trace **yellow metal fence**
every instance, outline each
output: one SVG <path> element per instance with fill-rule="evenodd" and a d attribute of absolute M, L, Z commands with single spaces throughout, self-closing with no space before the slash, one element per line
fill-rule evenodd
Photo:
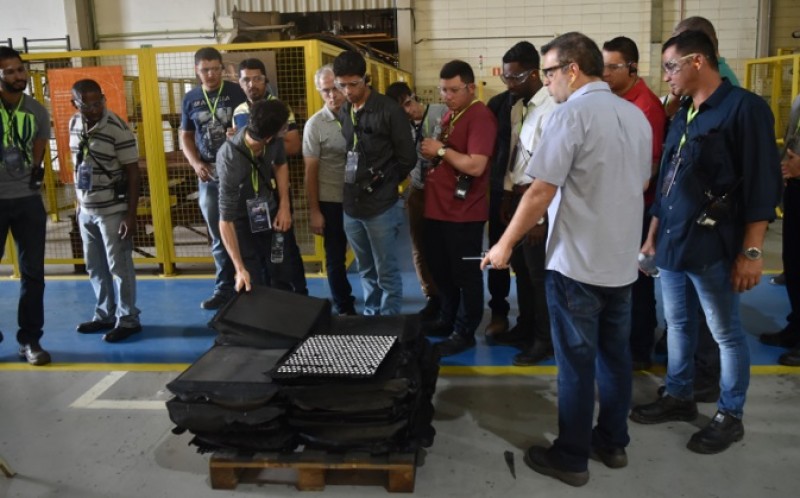
<path fill-rule="evenodd" d="M 136 263 L 158 263 L 166 275 L 174 274 L 181 263 L 212 263 L 207 230 L 198 205 L 196 175 L 179 148 L 178 134 L 183 96 L 197 83 L 194 73 L 194 52 L 202 46 L 172 47 L 28 54 L 23 56 L 30 69 L 32 95 L 51 111 L 73 112 L 55 107 L 65 103 L 52 98 L 48 69 L 121 66 L 127 119 L 137 136 L 143 182 L 138 210 L 138 229 L 134 242 Z M 317 41 L 288 41 L 241 44 L 214 45 L 222 53 L 228 80 L 237 85 L 236 65 L 243 57 L 261 58 L 267 67 L 270 90 L 293 109 L 300 131 L 310 116 L 324 105 L 315 87 L 313 75 L 321 65 L 331 62 L 342 49 Z M 67 150 L 53 138 L 45 156 L 45 183 L 42 193 L 49 216 L 47 231 L 45 264 L 83 264 L 81 241 L 74 217 L 75 196 Z M 308 269 L 325 273 L 324 251 L 320 237 L 313 236 L 308 227 L 308 210 L 303 183 L 304 167 L 301 157 L 291 157 L 289 161 L 297 240 Z M 368 71 L 373 77 L 372 86 L 382 93 L 390 83 L 399 80 L 412 81 L 409 74 L 382 63 L 368 60 Z M 14 273 L 18 274 L 16 255 L 9 236 L 4 263 L 13 265 Z"/>
<path fill-rule="evenodd" d="M 745 64 L 745 70 L 744 87 L 763 97 L 769 103 L 775 117 L 775 133 L 778 138 L 778 142 L 782 144 L 785 131 L 789 121 L 789 113 L 792 100 L 800 93 L 800 53 L 793 54 L 789 53 L 770 57 L 747 60 Z M 754 123 L 755 127 L 759 123 Z"/>

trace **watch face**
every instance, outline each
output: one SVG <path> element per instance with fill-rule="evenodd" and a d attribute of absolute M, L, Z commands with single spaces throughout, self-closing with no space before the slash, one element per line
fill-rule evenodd
<path fill-rule="evenodd" d="M 758 259 L 762 256 L 762 251 L 756 248 L 748 248 L 748 249 L 744 251 L 746 257 L 753 260 Z"/>

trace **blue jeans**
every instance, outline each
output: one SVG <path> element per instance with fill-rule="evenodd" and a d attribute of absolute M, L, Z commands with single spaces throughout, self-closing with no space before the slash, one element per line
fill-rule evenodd
<path fill-rule="evenodd" d="M 199 205 L 203 216 L 207 224 L 209 234 L 212 240 L 211 251 L 215 265 L 216 275 L 214 295 L 232 296 L 234 292 L 234 282 L 235 270 L 222 242 L 219 229 L 219 181 L 211 181 L 205 182 L 199 181 Z"/>
<path fill-rule="evenodd" d="M 558 367 L 558 395 L 559 435 L 548 452 L 560 468 L 576 472 L 586 471 L 591 446 L 610 448 L 625 448 L 630 441 L 627 425 L 632 389 L 632 373 L 629 341 L 631 316 L 631 286 L 617 287 L 602 287 L 581 283 L 554 271 L 548 271 L 546 278 L 547 297 L 556 362 Z M 599 391 L 599 412 L 596 426 L 592 429 L 595 398 L 595 380 Z"/>
<path fill-rule="evenodd" d="M 38 342 L 43 335 L 44 313 L 43 301 L 45 284 L 44 273 L 44 260 L 47 217 L 41 197 L 38 192 L 33 195 L 21 198 L 0 200 L 0 259 L 3 255 L 7 236 L 10 229 L 15 242 L 18 255 L 21 278 L 17 320 L 19 328 L 17 334 L 17 340 L 21 345 Z"/>
<path fill-rule="evenodd" d="M 402 218 L 401 205 L 397 203 L 386 211 L 369 219 L 360 219 L 344 214 L 344 228 L 349 242 L 355 254 L 364 293 L 364 315 L 395 315 L 401 313 L 402 299 L 402 279 L 397 259 L 397 241 Z"/>
<path fill-rule="evenodd" d="M 121 239 L 118 232 L 120 225 L 124 220 L 126 213 L 122 212 L 105 215 L 92 215 L 80 212 L 78 222 L 83 243 L 83 248 L 86 267 L 97 301 L 92 320 L 107 323 L 113 323 L 118 327 L 134 328 L 138 326 L 140 310 L 136 306 L 136 291 L 135 270 L 132 257 L 132 241 Z"/>
<path fill-rule="evenodd" d="M 698 310 L 701 305 L 714 340 L 719 344 L 721 367 L 719 410 L 741 419 L 750 375 L 750 365 L 749 350 L 741 324 L 739 306 L 739 294 L 732 289 L 730 278 L 730 262 L 721 261 L 698 271 L 670 271 L 659 268 L 665 316 L 668 328 L 668 363 L 665 392 L 679 399 L 691 399 L 693 395 L 694 365 L 693 358 L 698 336 Z"/>
<path fill-rule="evenodd" d="M 344 228 L 344 223 L 342 203 L 332 202 L 319 202 L 319 206 L 325 220 L 323 233 L 328 283 L 335 309 L 339 313 L 345 313 L 354 310 L 354 298 L 352 294 L 352 288 L 347 277 L 346 258 L 347 240 Z"/>

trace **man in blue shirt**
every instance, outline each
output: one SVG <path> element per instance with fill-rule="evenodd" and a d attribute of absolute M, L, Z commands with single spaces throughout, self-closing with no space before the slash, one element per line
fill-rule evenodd
<path fill-rule="evenodd" d="M 246 101 L 246 96 L 239 86 L 223 79 L 223 66 L 221 53 L 212 47 L 204 47 L 195 52 L 195 70 L 201 84 L 187 93 L 183 100 L 180 137 L 181 146 L 186 158 L 198 176 L 199 204 L 211 238 L 211 252 L 214 260 L 216 273 L 214 294 L 200 304 L 202 308 L 211 310 L 220 308 L 234 293 L 234 268 L 222 242 L 219 231 L 219 190 L 218 173 L 215 167 L 217 151 L 226 140 L 228 129 L 232 127 L 234 109 Z"/>
<path fill-rule="evenodd" d="M 641 253 L 655 255 L 661 278 L 662 292 L 669 337 L 669 353 L 665 392 L 656 402 L 634 407 L 630 420 L 646 424 L 695 419 L 698 411 L 693 396 L 693 356 L 698 332 L 698 309 L 701 304 L 711 331 L 720 348 L 721 364 L 720 396 L 717 412 L 708 425 L 692 436 L 687 447 L 694 452 L 709 454 L 721 452 L 744 437 L 742 417 L 750 370 L 749 352 L 739 313 L 739 294 L 758 285 L 763 270 L 762 249 L 765 231 L 780 198 L 781 182 L 771 110 L 760 97 L 736 87 L 720 76 L 714 45 L 703 32 L 686 31 L 666 41 L 662 51 L 664 78 L 674 94 L 688 97 L 674 118 L 665 142 L 657 197 L 652 209 L 653 218 L 648 236 L 641 249 Z"/>

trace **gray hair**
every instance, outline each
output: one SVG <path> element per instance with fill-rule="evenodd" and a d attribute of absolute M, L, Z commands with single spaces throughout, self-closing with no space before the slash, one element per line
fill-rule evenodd
<path fill-rule="evenodd" d="M 333 65 L 329 63 L 329 64 L 324 65 L 318 69 L 315 73 L 314 78 L 315 85 L 318 90 L 320 89 L 320 81 L 323 76 L 327 73 L 333 74 Z"/>

